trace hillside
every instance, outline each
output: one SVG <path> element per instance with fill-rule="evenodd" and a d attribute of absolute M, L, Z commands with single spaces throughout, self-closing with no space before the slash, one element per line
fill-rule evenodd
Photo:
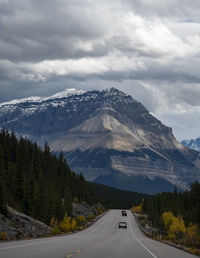
<path fill-rule="evenodd" d="M 191 183 L 196 180 L 200 180 L 200 154 L 185 147 L 176 140 L 172 132 L 171 128 L 167 127 L 149 113 L 145 107 L 130 96 L 114 88 L 101 91 L 91 91 L 85 92 L 67 91 L 45 98 L 41 98 L 33 97 L 28 99 L 16 100 L 9 102 L 0 104 L 0 127 L 4 127 L 9 130 L 14 129 L 18 135 L 23 135 L 43 146 L 46 140 L 54 152 L 58 153 L 62 150 L 63 154 L 73 171 L 82 172 L 87 180 L 111 186 L 136 192 L 151 193 L 166 191 L 173 191 L 175 185 L 181 189 L 189 189 Z"/>
<path fill-rule="evenodd" d="M 100 201 L 102 205 L 106 208 L 113 209 L 130 209 L 133 205 L 137 205 L 142 199 L 147 197 L 150 195 L 145 194 L 128 191 L 122 190 L 107 186 L 95 183 L 89 183 L 89 184 L 95 195 L 96 199 Z"/>
<path fill-rule="evenodd" d="M 43 151 L 36 143 L 35 144 L 24 138 L 17 139 L 12 131 L 11 135 L 5 130 L 1 130 L 0 135 L 0 213 L 7 215 L 7 204 L 12 207 L 32 217 L 49 224 L 52 218 L 61 221 L 66 213 L 71 216 L 72 212 L 72 203 L 74 199 L 90 203 L 94 201 L 94 195 L 92 191 L 82 175 L 78 175 L 71 171 L 66 162 L 61 152 L 58 158 L 50 152 L 49 146 L 46 143 Z"/>

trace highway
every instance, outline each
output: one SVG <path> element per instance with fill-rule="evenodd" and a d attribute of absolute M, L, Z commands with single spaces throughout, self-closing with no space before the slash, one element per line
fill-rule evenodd
<path fill-rule="evenodd" d="M 151 258 L 190 258 L 198 257 L 175 248 L 148 238 L 141 232 L 134 217 L 130 211 L 127 211 L 128 217 L 121 216 L 121 210 L 111 210 L 99 219 L 98 221 L 88 228 L 77 233 L 61 236 L 28 240 L 15 241 L 0 243 L 0 258 L 71 258 L 75 257 L 88 258 Z M 119 221 L 125 221 L 129 224 L 127 229 L 119 229 L 118 226 Z"/>

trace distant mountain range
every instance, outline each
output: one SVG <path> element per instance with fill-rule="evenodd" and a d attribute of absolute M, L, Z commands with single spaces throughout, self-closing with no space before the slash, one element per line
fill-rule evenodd
<path fill-rule="evenodd" d="M 185 146 L 192 149 L 200 152 L 200 137 L 199 137 L 195 139 L 185 140 L 184 139 L 181 143 Z"/>
<path fill-rule="evenodd" d="M 193 181 L 200 180 L 200 153 L 189 149 L 184 146 L 176 140 L 172 132 L 171 128 L 167 127 L 149 113 L 145 107 L 130 96 L 114 88 L 101 91 L 90 91 L 86 92 L 70 89 L 47 98 L 33 97 L 0 104 L 0 126 L 10 130 L 13 128 L 17 134 L 25 136 L 43 145 L 46 140 L 50 144 L 51 150 L 57 152 L 62 150 L 70 166 L 74 171 L 83 173 L 87 180 L 96 182 L 127 190 L 149 193 L 153 193 L 163 191 L 172 191 L 175 185 L 181 189 L 187 189 Z"/>

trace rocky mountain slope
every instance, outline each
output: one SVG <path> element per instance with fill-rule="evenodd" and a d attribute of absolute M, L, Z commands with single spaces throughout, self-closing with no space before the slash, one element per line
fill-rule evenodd
<path fill-rule="evenodd" d="M 181 143 L 185 146 L 192 149 L 200 152 L 200 137 L 199 137 L 195 139 L 185 140 L 184 139 Z"/>
<path fill-rule="evenodd" d="M 188 188 L 193 181 L 200 180 L 200 154 L 185 147 L 176 140 L 172 132 L 171 128 L 164 126 L 161 122 L 151 115 L 145 107 L 130 96 L 116 89 L 112 88 L 101 91 L 77 92 L 72 90 L 63 92 L 47 98 L 41 98 L 35 97 L 0 104 L 0 127 L 4 127 L 10 130 L 13 128 L 17 134 L 22 134 L 41 144 L 48 141 L 52 150 L 56 152 L 62 149 L 67 160 L 73 170 L 77 172 L 82 172 L 88 180 L 93 181 L 128 190 L 151 193 L 167 190 L 173 190 L 175 185 L 182 189 Z"/>
<path fill-rule="evenodd" d="M 23 213 L 17 211 L 10 207 L 8 207 L 7 213 L 8 213 L 6 217 L 2 214 L 0 214 L 0 232 L 2 237 L 4 231 L 4 239 L 0 239 L 0 240 L 4 240 L 19 239 L 22 237 L 34 237 L 45 236 L 50 235 L 51 231 L 51 227 Z"/>

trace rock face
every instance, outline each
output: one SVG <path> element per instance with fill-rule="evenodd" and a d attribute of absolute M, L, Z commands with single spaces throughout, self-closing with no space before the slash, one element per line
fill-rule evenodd
<path fill-rule="evenodd" d="M 86 218 L 91 215 L 97 216 L 99 213 L 97 206 L 95 205 L 92 206 L 87 203 L 82 201 L 82 202 L 77 203 L 73 203 L 73 216 L 76 217 L 80 216 L 81 215 L 85 216 Z"/>
<path fill-rule="evenodd" d="M 8 207 L 8 214 L 7 219 L 4 215 L 0 214 L 0 232 L 6 232 L 6 238 L 9 239 L 14 239 L 24 237 L 32 237 L 45 236 L 50 234 L 51 232 L 51 228 L 45 224 L 22 213 L 18 212 L 10 207 Z"/>
<path fill-rule="evenodd" d="M 40 144 L 44 144 L 44 141 L 48 141 L 52 150 L 56 152 L 62 150 L 69 164 L 74 171 L 83 173 L 88 180 L 93 181 L 128 190 L 150 193 L 173 190 L 175 185 L 182 189 L 188 188 L 193 181 L 200 180 L 200 154 L 187 148 L 178 142 L 173 135 L 171 128 L 164 126 L 161 122 L 151 115 L 145 107 L 131 97 L 116 89 L 112 88 L 104 91 L 74 92 L 63 94 L 58 94 L 45 99 L 37 98 L 31 98 L 19 101 L 14 101 L 0 104 L 0 127 L 4 127 L 10 129 L 14 128 L 16 133 L 25 135 Z"/>
<path fill-rule="evenodd" d="M 181 143 L 185 146 L 192 149 L 200 152 L 200 137 L 199 137 L 195 139 L 185 140 L 184 139 Z"/>

